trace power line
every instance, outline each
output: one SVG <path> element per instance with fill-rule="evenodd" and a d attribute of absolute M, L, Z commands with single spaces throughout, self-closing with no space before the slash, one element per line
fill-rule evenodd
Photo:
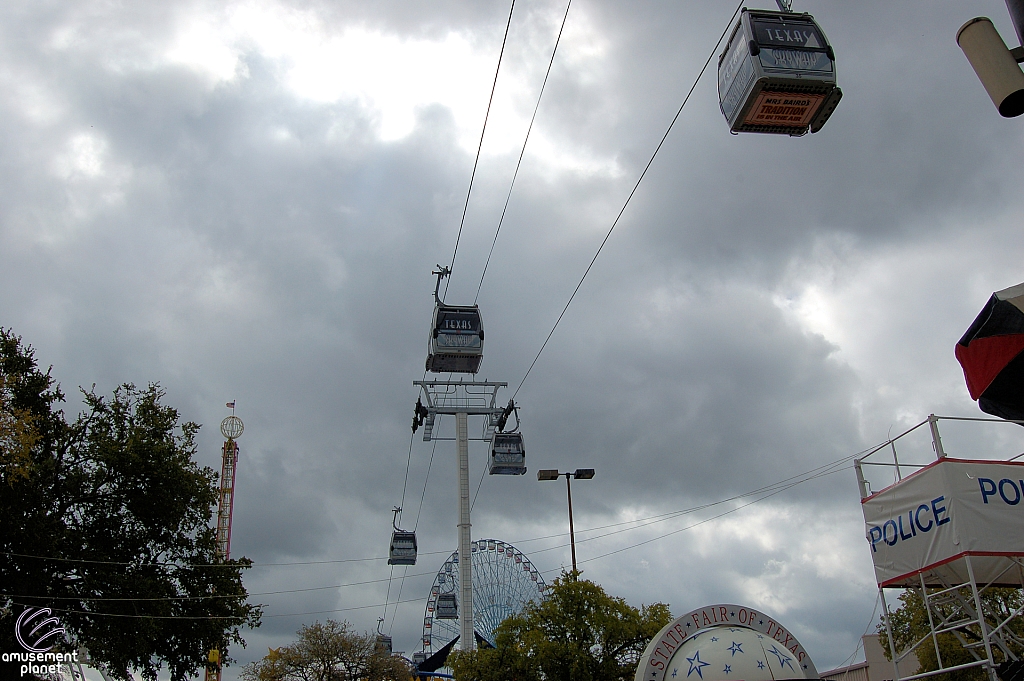
<path fill-rule="evenodd" d="M 381 583 L 390 581 L 386 578 L 324 586 L 249 593 L 244 596 L 240 595 L 171 596 L 138 598 L 134 597 L 102 597 L 80 596 L 35 596 L 0 593 L 0 597 L 11 598 L 32 598 L 50 600 L 61 600 L 103 602 L 123 602 L 174 601 L 226 599 L 235 599 L 259 596 L 291 594 L 335 589 Z M 406 575 L 410 578 L 436 575 L 435 571 Z"/>
<path fill-rule="evenodd" d="M 181 564 L 166 562 L 155 562 L 149 563 L 79 559 L 46 556 L 0 551 L 0 555 L 68 563 L 106 565 L 136 567 L 163 567 L 179 569 L 212 568 L 257 568 L 336 564 L 363 562 L 371 562 L 387 560 L 388 556 L 310 561 L 303 561 L 272 563 L 254 563 L 248 566 L 242 566 L 237 563 L 211 563 Z M 421 555 L 447 555 L 450 551 L 436 551 L 418 554 Z"/>
<path fill-rule="evenodd" d="M 462 216 L 449 272 L 453 271 L 460 241 L 465 221 L 473 185 L 492 104 L 504 51 L 514 10 L 515 0 L 512 1 L 506 27 L 490 96 L 474 162 Z M 445 285 L 445 290 L 441 300 L 446 296 L 451 279 L 450 274 Z"/>
<path fill-rule="evenodd" d="M 591 562 L 657 541 L 694 528 L 761 502 L 793 487 L 849 468 L 839 466 L 859 456 L 872 448 L 864 450 L 746 493 L 718 501 L 667 514 L 591 528 L 583 532 L 649 520 L 642 525 L 579 540 L 577 544 L 644 527 L 688 513 L 701 510 L 756 494 L 764 494 L 758 498 L 682 528 L 663 533 L 655 537 L 590 558 L 579 562 Z M 43 598 L 47 600 L 124 601 L 193 600 L 215 598 L 219 596 L 191 597 L 139 598 L 40 597 L 6 594 L 0 594 L 7 598 Z M 318 587 L 252 593 L 246 596 L 277 595 L 349 587 L 391 581 L 389 578 Z M 63 612 L 116 617 L 147 617 L 165 619 L 230 619 L 227 617 L 205 616 L 181 616 L 125 615 L 85 611 L 57 610 Z M 382 604 L 314 612 L 277 615 L 264 615 L 264 617 L 280 617 L 339 612 L 377 607 Z M 421 599 L 401 600 L 401 590 L 395 603 L 396 609 L 392 616 L 392 628 L 397 614 L 397 604 L 417 602 Z M 564 548 L 564 544 L 530 552 L 534 554 Z M 402 585 L 406 577 L 430 576 L 436 573 L 432 571 L 403 576 Z M 522 544 L 535 539 L 522 539 L 509 543 Z M 451 552 L 443 551 L 425 555 L 446 554 Z M 538 539 L 564 535 L 552 535 Z"/>
<path fill-rule="evenodd" d="M 743 6 L 743 1 L 736 8 L 725 29 L 716 43 L 680 106 L 633 187 L 581 278 L 557 319 L 512 397 L 513 401 L 543 352 L 564 315 L 583 283 L 625 211 L 674 126 L 708 66 L 714 57 L 718 47 L 732 26 L 733 19 Z"/>
<path fill-rule="evenodd" d="M 94 617 L 105 617 L 135 619 L 186 620 L 215 620 L 242 619 L 237 616 L 208 616 L 166 615 L 129 614 L 98 612 L 91 611 L 50 608 L 53 612 Z M 376 608 L 383 604 L 371 604 L 373 605 L 356 606 L 318 611 L 276 614 L 261 614 L 261 618 L 275 618 L 334 613 Z M 32 608 L 34 604 L 12 602 L 13 604 Z M 400 603 L 416 602 L 421 599 L 409 599 Z"/>
<path fill-rule="evenodd" d="M 735 512 L 774 496 L 795 486 L 811 480 L 845 470 L 847 468 L 838 468 L 798 481 L 769 493 L 759 498 L 688 526 L 671 531 L 650 539 L 578 562 L 582 563 L 596 560 L 627 551 L 694 528 Z M 577 544 L 583 542 L 578 540 Z"/>
<path fill-rule="evenodd" d="M 795 480 L 797 485 L 817 477 L 824 472 L 828 473 L 835 472 L 831 469 L 878 447 L 877 445 L 753 490 L 724 499 L 670 512 L 578 530 L 583 533 L 625 525 L 639 523 L 644 524 L 626 530 L 637 529 L 644 526 L 751 496 L 774 490 L 782 491 L 796 485 L 788 484 Z M 207 564 L 180 565 L 168 563 L 150 563 L 146 564 L 111 561 L 102 561 L 51 557 L 0 551 L 0 555 L 61 562 L 110 565 L 119 566 L 159 566 L 186 569 L 200 567 L 237 567 L 233 565 L 219 563 Z M 254 563 L 249 567 L 273 567 L 335 564 L 386 560 L 387 556 L 377 557 L 274 563 Z M 567 533 L 557 534 L 515 540 L 509 543 L 518 544 L 563 536 Z M 420 552 L 419 556 L 449 555 L 452 551 L 442 551 Z M 616 532 L 580 540 L 582 542 L 618 533 Z M 387 580 L 381 579 L 364 583 L 382 582 Z"/>
<path fill-rule="evenodd" d="M 480 280 L 474 301 L 474 306 L 479 298 L 480 292 L 496 243 L 510 200 L 526 148 L 540 105 L 564 29 L 571 4 L 571 0 L 567 5 L 540 91 L 526 134 L 506 199 L 492 243 L 481 274 Z"/>

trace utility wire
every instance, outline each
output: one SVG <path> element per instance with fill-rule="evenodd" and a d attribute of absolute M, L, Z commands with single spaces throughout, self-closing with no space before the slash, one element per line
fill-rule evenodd
<path fill-rule="evenodd" d="M 861 456 L 865 452 L 877 449 L 878 445 L 856 453 L 747 492 L 717 501 L 671 512 L 583 529 L 578 532 L 583 533 L 635 523 L 644 523 L 640 527 L 733 501 L 779 488 L 787 489 L 792 486 L 787 483 L 803 478 L 801 482 L 816 478 L 817 474 Z M 0 551 L 0 555 L 58 562 L 140 567 L 144 566 L 167 567 L 186 569 L 206 567 L 237 567 L 222 563 L 181 565 L 170 563 L 151 563 L 145 564 L 126 562 L 62 558 Z M 386 560 L 386 556 L 376 557 L 273 563 L 255 563 L 250 567 L 282 567 L 379 561 Z M 509 543 L 519 544 L 566 535 L 568 533 L 559 533 L 545 536 L 515 540 Z M 420 556 L 449 555 L 451 551 L 419 552 Z"/>
<path fill-rule="evenodd" d="M 578 544 L 663 521 L 679 515 L 711 507 L 764 492 L 759 498 L 682 528 L 670 531 L 638 543 L 580 561 L 582 563 L 591 562 L 657 541 L 666 537 L 680 533 L 738 511 L 767 499 L 793 487 L 850 468 L 836 467 L 857 457 L 870 449 L 848 456 L 742 495 L 676 512 L 649 517 L 651 521 L 639 526 L 578 540 Z M 123 601 L 194 600 L 214 598 L 219 596 L 148 598 L 101 598 L 79 597 L 50 597 L 46 600 Z M 247 596 L 272 595 L 331 589 L 375 583 L 386 581 L 391 582 L 390 578 L 327 586 L 254 593 Z M 86 611 L 56 610 L 60 611 L 102 616 L 172 619 L 227 619 L 226 617 L 204 616 L 171 616 L 125 615 Z M 338 612 L 378 607 L 379 605 L 363 606 L 334 610 L 276 615 L 264 615 L 264 617 L 281 617 Z M 638 519 L 589 529 L 583 532 L 637 522 L 646 519 Z M 530 552 L 534 554 L 564 548 L 563 544 Z M 401 590 L 395 603 L 396 609 L 399 604 L 419 601 L 420 599 L 401 600 Z M 0 594 L 6 598 L 16 599 L 37 598 L 23 595 Z M 403 586 L 405 577 L 417 577 L 434 575 L 433 571 L 403 576 Z M 525 539 L 509 543 L 520 544 L 533 540 Z M 444 551 L 423 555 L 446 554 L 450 552 Z M 392 613 L 392 629 L 396 614 Z M 545 575 L 553 570 L 541 571 Z"/>
<path fill-rule="evenodd" d="M 582 561 L 587 562 L 646 544 L 677 533 L 688 530 L 760 502 L 798 485 L 845 470 L 850 467 L 835 467 L 849 461 L 860 454 L 849 456 L 804 473 L 741 495 L 737 495 L 728 499 L 683 510 L 672 514 L 676 518 L 680 514 L 694 512 L 756 494 L 763 494 L 759 498 L 688 526 L 667 532 L 640 543 Z M 94 602 L 201 600 L 220 598 L 239 598 L 243 596 L 225 596 L 210 595 L 150 598 L 121 598 L 74 596 L 61 597 L 57 596 L 46 596 L 46 600 L 80 600 Z M 256 596 L 277 595 L 358 586 L 389 581 L 389 579 L 376 579 L 350 583 L 317 587 L 250 593 L 248 597 Z M 640 526 L 577 540 L 579 544 L 671 519 L 655 516 L 658 519 Z M 530 552 L 534 554 L 555 550 L 567 546 L 562 544 Z M 25 595 L 0 594 L 0 596 L 13 599 L 38 598 Z M 411 577 L 433 576 L 436 572 L 430 571 L 403 576 Z M 521 544 L 532 540 L 518 540 L 509 544 Z M 396 604 L 404 602 L 399 595 Z M 612 527 L 619 524 L 603 526 Z"/>
<path fill-rule="evenodd" d="M 369 580 L 324 586 L 261 592 L 252 592 L 245 595 L 221 595 L 183 596 L 145 597 L 141 598 L 131 597 L 103 597 L 81 596 L 36 596 L 0 593 L 0 597 L 11 598 L 44 598 L 48 600 L 60 600 L 102 602 L 122 602 L 175 601 L 227 599 L 235 599 L 260 596 L 289 594 L 327 590 L 381 583 L 390 581 L 386 578 Z M 436 575 L 435 571 L 407 575 L 411 578 Z"/>
<path fill-rule="evenodd" d="M 741 505 L 717 515 L 681 529 L 672 531 L 636 545 L 628 547 L 624 550 L 666 537 L 734 512 L 745 507 L 763 500 L 808 481 L 848 469 L 851 467 L 842 467 L 818 473 L 780 487 L 762 489 L 755 492 L 739 495 L 730 499 L 712 503 L 676 514 L 671 518 L 664 518 L 633 527 L 621 529 L 603 534 L 576 540 L 577 545 L 609 536 L 641 528 L 699 510 L 704 510 L 730 501 L 734 501 L 757 494 L 764 494 L 759 498 L 746 504 Z M 531 555 L 564 548 L 568 544 L 561 544 L 536 550 L 531 550 Z M 518 544 L 526 543 L 525 541 Z"/>
<path fill-rule="evenodd" d="M 876 596 L 872 613 L 862 635 L 858 640 L 857 644 L 854 650 L 839 666 L 840 669 L 849 665 L 856 656 L 863 644 L 863 639 L 868 633 L 875 618 L 881 598 L 880 594 L 876 593 Z M 851 669 L 847 669 L 842 675 L 842 681 L 847 681 Z"/>
<path fill-rule="evenodd" d="M 718 47 L 732 26 L 733 20 L 744 4 L 742 1 L 736 8 L 725 29 L 716 43 L 680 106 L 633 187 L 581 278 L 557 319 L 512 397 L 513 401 L 537 362 L 567 310 L 583 283 L 632 199 L 682 112 L 708 66 L 714 57 Z"/>
<path fill-rule="evenodd" d="M 477 302 L 481 289 L 496 243 L 510 200 L 527 145 L 539 108 L 553 64 L 554 60 L 564 29 L 571 4 L 570 0 L 566 8 L 537 101 L 528 128 L 511 182 L 508 193 L 490 249 L 483 268 L 474 301 L 474 306 Z"/>
<path fill-rule="evenodd" d="M 50 608 L 53 612 L 94 617 L 105 617 L 137 619 L 184 620 L 215 620 L 238 619 L 238 616 L 203 616 L 169 615 L 125 614 Z M 276 614 L 262 614 L 260 618 L 275 618 L 334 613 L 376 608 L 381 606 L 381 604 L 368 605 L 317 611 Z M 28 607 L 34 607 L 34 604 L 13 602 L 13 604 Z M 403 604 L 422 600 L 418 598 L 405 600 Z"/>
<path fill-rule="evenodd" d="M 450 272 L 454 270 L 457 253 L 465 221 L 473 185 L 492 104 L 504 51 L 514 10 L 515 0 L 512 1 L 506 27 L 490 96 L 474 162 L 462 216 L 449 272 L 449 276 L 446 281 L 444 294 L 442 296 L 442 302 L 446 295 L 451 279 Z"/>
<path fill-rule="evenodd" d="M 671 531 L 650 539 L 625 547 L 618 549 L 578 562 L 583 563 L 590 562 L 639 547 L 694 528 L 735 512 L 774 496 L 792 487 L 816 478 L 831 474 L 845 469 L 840 468 L 830 471 L 793 483 L 740 506 L 725 511 L 719 514 L 692 524 L 688 526 Z"/>

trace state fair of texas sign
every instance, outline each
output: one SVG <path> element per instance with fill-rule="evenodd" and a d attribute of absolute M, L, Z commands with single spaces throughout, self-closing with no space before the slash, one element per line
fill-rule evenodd
<path fill-rule="evenodd" d="M 818 679 L 818 673 L 808 654 L 793 634 L 773 618 L 753 608 L 732 604 L 715 604 L 696 609 L 676 619 L 667 625 L 651 640 L 639 662 L 636 677 L 637 681 L 665 681 L 670 662 L 678 649 L 700 632 L 717 627 L 727 627 L 749 629 L 764 637 L 773 645 L 792 655 L 792 662 L 796 662 L 792 678 L 807 679 Z"/>

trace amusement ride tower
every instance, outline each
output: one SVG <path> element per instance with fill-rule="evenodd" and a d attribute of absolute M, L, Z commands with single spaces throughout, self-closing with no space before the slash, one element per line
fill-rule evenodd
<path fill-rule="evenodd" d="M 238 457 L 238 446 L 236 440 L 242 434 L 244 427 L 242 420 L 234 415 L 235 401 L 225 404 L 232 410 L 232 414 L 223 419 L 220 425 L 220 430 L 225 440 L 222 449 L 222 464 L 217 516 L 216 539 L 216 557 L 218 561 L 226 561 L 230 556 L 230 544 L 233 509 L 233 497 Z M 221 681 L 220 650 L 215 648 L 209 651 L 208 661 L 214 665 L 213 669 L 208 665 L 205 677 L 205 681 Z"/>

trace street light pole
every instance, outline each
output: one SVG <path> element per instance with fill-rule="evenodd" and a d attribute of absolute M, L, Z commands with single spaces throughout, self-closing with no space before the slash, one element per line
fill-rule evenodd
<path fill-rule="evenodd" d="M 565 473 L 567 488 L 568 510 L 569 519 L 570 537 L 572 564 L 574 576 L 577 571 L 577 566 L 575 546 L 574 535 L 573 518 L 571 492 L 571 477 L 569 473 Z"/>
<path fill-rule="evenodd" d="M 543 469 L 538 471 L 538 480 L 542 481 L 547 480 L 557 480 L 560 476 L 565 476 L 567 484 L 567 493 L 571 551 L 573 572 L 573 577 L 575 580 L 577 571 L 578 573 L 575 546 L 572 503 L 571 492 L 571 478 L 580 479 L 592 479 L 595 474 L 595 469 L 577 469 L 573 472 L 560 472 L 556 469 Z"/>

